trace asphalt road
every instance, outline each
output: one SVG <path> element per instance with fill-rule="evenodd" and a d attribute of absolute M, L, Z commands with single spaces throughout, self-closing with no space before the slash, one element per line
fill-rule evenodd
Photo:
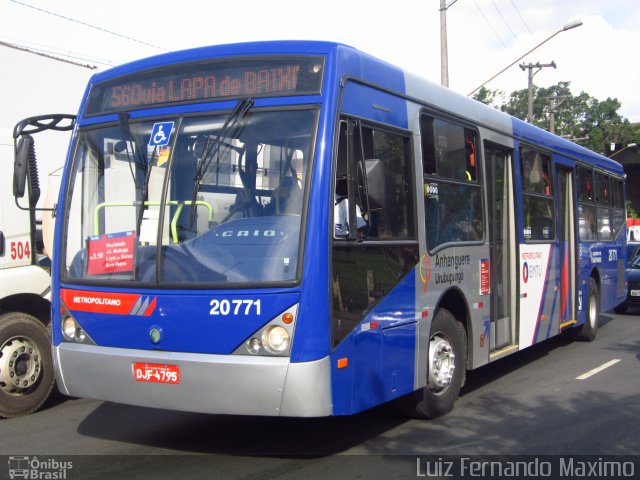
<path fill-rule="evenodd" d="M 39 459 L 41 471 L 54 471 L 65 460 L 74 465 L 64 472 L 64 479 L 95 478 L 205 478 L 240 479 L 415 478 L 422 475 L 420 459 L 445 459 L 455 455 L 595 455 L 640 455 L 640 310 L 624 315 L 604 314 L 596 341 L 591 343 L 575 342 L 561 336 L 470 373 L 453 413 L 432 421 L 407 420 L 386 405 L 349 418 L 290 419 L 204 415 L 142 408 L 84 399 L 68 399 L 56 394 L 41 411 L 29 416 L 0 421 L 0 478 L 9 478 L 10 468 L 19 456 Z"/>

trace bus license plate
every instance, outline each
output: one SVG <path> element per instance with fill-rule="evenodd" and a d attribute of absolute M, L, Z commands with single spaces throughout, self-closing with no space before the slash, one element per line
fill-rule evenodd
<path fill-rule="evenodd" d="M 640 297 L 640 290 L 630 290 L 630 296 L 639 297 Z"/>
<path fill-rule="evenodd" d="M 136 381 L 141 382 L 148 382 L 168 384 L 180 384 L 180 367 L 176 365 L 141 363 L 135 362 L 137 363 L 133 363 L 133 376 Z"/>

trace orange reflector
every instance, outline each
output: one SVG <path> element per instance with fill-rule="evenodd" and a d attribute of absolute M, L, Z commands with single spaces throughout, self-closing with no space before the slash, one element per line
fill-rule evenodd
<path fill-rule="evenodd" d="M 348 367 L 348 358 L 342 358 L 337 360 L 337 367 L 340 369 Z"/>
<path fill-rule="evenodd" d="M 288 313 L 283 314 L 282 319 L 283 323 L 287 324 L 287 325 L 292 323 L 293 321 L 293 316 L 290 312 L 286 312 Z"/>

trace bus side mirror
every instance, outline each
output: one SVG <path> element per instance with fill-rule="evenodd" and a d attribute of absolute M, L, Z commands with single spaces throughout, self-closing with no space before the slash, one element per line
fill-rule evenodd
<path fill-rule="evenodd" d="M 381 160 L 377 159 L 369 159 L 365 161 L 366 177 L 366 181 L 368 200 L 368 207 L 372 210 L 382 209 L 385 207 L 386 197 L 386 192 L 384 172 Z"/>
<path fill-rule="evenodd" d="M 16 200 L 24 197 L 27 178 L 29 179 L 29 206 L 34 208 L 40 196 L 40 191 L 34 142 L 33 137 L 27 134 L 21 136 L 15 148 L 14 171 L 13 193 Z"/>

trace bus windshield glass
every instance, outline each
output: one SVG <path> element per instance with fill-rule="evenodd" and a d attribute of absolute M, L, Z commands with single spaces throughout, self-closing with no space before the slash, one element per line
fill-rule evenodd
<path fill-rule="evenodd" d="M 298 272 L 303 205 L 306 201 L 306 186 L 317 120 L 317 109 L 307 108 L 274 111 L 253 109 L 253 101 L 241 100 L 232 112 L 218 115 L 131 120 L 123 113 L 117 123 L 82 129 L 78 133 L 65 213 L 63 279 L 97 282 L 150 283 L 156 285 L 196 284 L 225 286 L 290 282 L 299 278 Z"/>

